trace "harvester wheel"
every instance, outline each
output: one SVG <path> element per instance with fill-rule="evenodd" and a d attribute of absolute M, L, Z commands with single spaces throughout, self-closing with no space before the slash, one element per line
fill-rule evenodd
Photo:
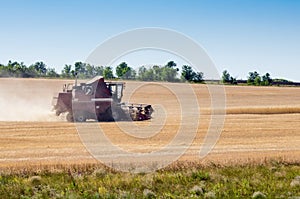
<path fill-rule="evenodd" d="M 102 114 L 98 115 L 98 121 L 104 121 L 109 122 L 110 121 L 114 121 L 112 115 L 112 113 L 111 108 L 109 108 Z"/>
<path fill-rule="evenodd" d="M 55 111 L 56 116 L 59 116 L 61 112 L 58 110 Z"/>
<path fill-rule="evenodd" d="M 76 112 L 74 116 L 75 122 L 85 122 L 86 121 L 86 117 L 84 113 L 85 112 L 78 112 L 77 114 Z"/>
<path fill-rule="evenodd" d="M 69 112 L 66 116 L 67 121 L 70 122 L 74 122 L 74 119 L 72 114 L 70 113 Z"/>
<path fill-rule="evenodd" d="M 116 121 L 120 120 L 121 119 L 121 115 L 119 111 L 120 110 L 115 109 L 110 111 L 113 113 L 111 113 L 112 115 L 113 120 Z"/>
<path fill-rule="evenodd" d="M 111 116 L 114 122 L 115 121 L 123 121 L 128 119 L 126 118 L 128 118 L 124 112 L 121 107 L 116 106 L 112 108 L 110 108 L 111 110 Z"/>

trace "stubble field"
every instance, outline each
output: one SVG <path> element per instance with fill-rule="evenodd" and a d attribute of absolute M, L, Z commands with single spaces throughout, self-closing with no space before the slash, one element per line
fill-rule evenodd
<path fill-rule="evenodd" d="M 199 123 L 196 135 L 187 151 L 178 161 L 199 162 L 203 164 L 212 163 L 226 165 L 232 165 L 264 162 L 268 160 L 277 159 L 289 162 L 300 162 L 300 88 L 284 87 L 225 86 L 226 98 L 226 114 L 221 135 L 212 151 L 205 158 L 199 159 L 199 153 L 211 121 L 211 98 L 206 85 L 190 85 L 196 96 L 189 94 L 185 89 L 186 85 L 177 83 L 151 83 L 143 84 L 139 82 L 127 82 L 124 94 L 124 101 L 152 104 L 155 110 L 152 121 L 134 122 L 96 123 L 101 128 L 111 143 L 120 147 L 125 151 L 146 153 L 160 149 L 171 142 L 180 128 L 187 129 L 192 125 Z M 54 165 L 94 164 L 98 163 L 82 144 L 78 133 L 76 124 L 67 122 L 61 117 L 55 117 L 51 110 L 52 96 L 61 90 L 63 84 L 72 81 L 64 80 L 18 79 L 0 79 L 0 169 L 13 168 L 23 168 L 27 166 L 36 166 L 40 167 Z M 200 112 L 200 117 L 188 117 L 189 122 L 181 124 L 182 118 L 182 108 L 194 109 Z M 137 129 L 142 129 L 142 132 L 134 132 L 138 135 L 147 135 L 146 139 L 130 135 L 121 128 L 126 125 L 130 127 L 132 125 Z M 198 104 L 189 103 L 180 104 L 178 93 L 182 94 L 187 102 L 195 96 Z M 87 123 L 86 125 L 95 125 L 95 123 Z M 180 147 L 186 143 L 175 145 Z M 111 155 L 108 150 L 106 155 Z M 162 159 L 166 158 L 162 155 Z"/>

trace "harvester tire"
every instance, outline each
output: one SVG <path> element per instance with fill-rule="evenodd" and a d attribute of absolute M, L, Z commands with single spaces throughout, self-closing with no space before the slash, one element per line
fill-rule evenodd
<path fill-rule="evenodd" d="M 70 113 L 69 112 L 66 116 L 67 121 L 70 122 L 74 122 L 74 119 L 72 114 Z"/>
<path fill-rule="evenodd" d="M 121 107 L 115 106 L 117 107 L 110 108 L 112 120 L 115 121 L 122 121 L 127 120 L 127 118 L 124 112 Z"/>
<path fill-rule="evenodd" d="M 111 110 L 111 114 L 114 121 L 118 121 L 121 120 L 121 115 L 119 110 L 115 109 L 116 110 Z"/>
<path fill-rule="evenodd" d="M 74 118 L 75 122 L 85 122 L 87 118 L 86 117 L 85 113 L 83 112 L 78 112 L 74 114 Z"/>

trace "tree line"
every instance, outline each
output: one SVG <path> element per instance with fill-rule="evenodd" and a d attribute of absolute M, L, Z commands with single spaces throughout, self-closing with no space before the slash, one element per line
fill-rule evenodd
<path fill-rule="evenodd" d="M 73 64 L 66 64 L 60 73 L 56 72 L 55 68 L 48 67 L 43 61 L 39 61 L 27 66 L 23 62 L 9 61 L 6 65 L 0 64 L 0 77 L 12 77 L 33 78 L 37 78 L 41 77 L 46 78 L 75 78 L 75 76 L 81 79 L 88 79 L 98 75 L 102 76 L 106 79 L 115 79 L 115 78 L 127 80 L 155 81 L 178 82 L 189 82 L 200 83 L 204 82 L 204 73 L 200 71 L 194 71 L 192 67 L 188 65 L 181 66 L 181 72 L 174 61 L 168 61 L 165 65 L 141 66 L 136 70 L 125 62 L 120 63 L 115 69 L 115 74 L 112 66 L 96 66 L 86 63 L 78 61 Z M 300 86 L 300 83 L 296 83 L 282 79 L 272 79 L 270 73 L 260 75 L 257 71 L 249 72 L 246 80 L 238 80 L 232 76 L 227 70 L 224 70 L 222 74 L 221 83 L 228 84 L 245 84 L 258 86 L 279 85 L 289 85 Z"/>
<path fill-rule="evenodd" d="M 227 84 L 231 84 L 235 85 L 240 84 L 246 85 L 245 84 L 249 85 L 260 86 L 300 86 L 300 82 L 294 82 L 286 80 L 287 79 L 271 78 L 270 72 L 263 75 L 260 75 L 257 71 L 249 72 L 247 78 L 247 80 L 238 80 L 232 76 L 230 74 L 227 70 L 224 70 L 222 74 L 222 83 Z"/>
<path fill-rule="evenodd" d="M 33 64 L 28 67 L 22 62 L 21 63 L 14 61 L 16 62 L 9 61 L 7 65 L 4 65 L 0 64 L 0 77 L 21 77 L 25 78 L 34 77 L 57 77 L 61 76 L 55 71 L 55 68 L 51 68 L 49 67 L 47 68 L 46 64 L 42 62 L 37 62 Z"/>
<path fill-rule="evenodd" d="M 240 81 L 230 75 L 230 73 L 226 70 L 224 70 L 222 74 L 222 82 L 226 84 L 231 84 L 246 83 L 249 85 L 261 86 L 265 86 L 272 85 L 272 84 L 274 81 L 269 73 L 264 74 L 266 75 L 261 76 L 257 71 L 251 72 L 250 71 L 248 75 L 246 81 L 242 80 L 240 80 Z"/>
<path fill-rule="evenodd" d="M 30 65 L 31 66 L 27 66 L 22 62 L 14 62 L 10 61 L 5 65 L 0 64 L 0 77 L 11 77 L 34 78 L 42 77 L 51 78 L 75 78 L 75 76 L 81 79 L 86 79 L 91 78 L 98 75 L 102 76 L 106 79 L 112 79 L 117 78 L 127 80 L 155 81 L 180 82 L 186 81 L 191 82 L 200 83 L 204 81 L 204 76 L 203 72 L 198 71 L 194 71 L 192 67 L 184 64 L 181 68 L 181 74 L 179 74 L 179 69 L 174 61 L 170 61 L 163 65 L 154 65 L 150 67 L 141 66 L 136 70 L 134 69 L 125 62 L 120 63 L 115 69 L 115 74 L 112 66 L 95 66 L 87 63 L 79 62 L 75 62 L 74 65 L 66 64 L 60 73 L 56 72 L 55 68 L 48 67 L 44 62 L 40 61 Z"/>

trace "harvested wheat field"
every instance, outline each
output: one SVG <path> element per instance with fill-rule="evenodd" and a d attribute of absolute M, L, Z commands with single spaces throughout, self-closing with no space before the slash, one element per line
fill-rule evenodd
<path fill-rule="evenodd" d="M 207 85 L 190 85 L 189 88 L 195 93 L 187 92 L 186 84 L 174 83 L 154 83 L 126 82 L 123 100 L 127 102 L 152 104 L 155 110 L 152 121 L 132 122 L 125 121 L 101 123 L 89 122 L 81 125 L 88 129 L 92 126 L 101 128 L 107 139 L 127 153 L 148 153 L 161 150 L 175 138 L 178 132 L 191 131 L 195 130 L 195 137 L 188 143 L 183 135 L 182 142 L 176 142 L 172 145 L 173 149 L 161 154 L 160 159 L 164 159 L 180 152 L 183 148 L 188 149 L 178 161 L 225 164 L 258 163 L 273 159 L 278 159 L 290 162 L 300 162 L 300 87 L 262 87 L 240 86 L 224 86 L 226 94 L 226 107 L 216 107 L 216 111 L 225 108 L 227 114 L 224 117 L 224 125 L 217 143 L 207 156 L 200 158 L 199 153 L 212 120 L 212 102 Z M 63 84 L 73 80 L 16 79 L 0 79 L 0 168 L 14 167 L 21 168 L 30 165 L 61 165 L 97 163 L 98 162 L 88 151 L 82 143 L 77 130 L 83 127 L 76 124 L 66 122 L 63 117 L 56 117 L 51 111 L 52 96 L 61 90 Z M 107 149 L 103 155 L 113 160 L 123 154 Z M 182 108 L 193 113 L 186 116 Z"/>

